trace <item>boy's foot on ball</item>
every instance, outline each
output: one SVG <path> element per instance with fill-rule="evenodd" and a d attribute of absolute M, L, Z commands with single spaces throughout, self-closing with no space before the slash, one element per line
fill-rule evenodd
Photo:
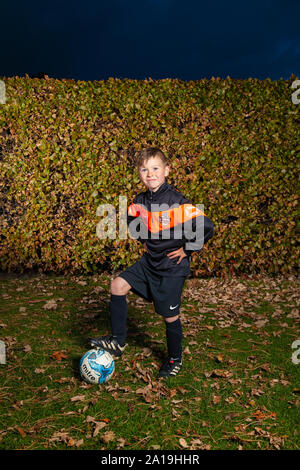
<path fill-rule="evenodd" d="M 115 338 L 111 335 L 106 335 L 108 336 L 104 336 L 95 338 L 89 338 L 88 341 L 91 345 L 92 346 L 101 349 L 103 349 L 111 354 L 112 356 L 119 357 L 123 354 L 124 350 L 125 350 L 126 344 L 125 343 L 122 347 L 118 342 L 116 338 Z"/>
<path fill-rule="evenodd" d="M 160 369 L 159 373 L 159 377 L 171 377 L 176 376 L 182 367 L 182 360 L 180 359 L 169 358 L 162 366 Z"/>

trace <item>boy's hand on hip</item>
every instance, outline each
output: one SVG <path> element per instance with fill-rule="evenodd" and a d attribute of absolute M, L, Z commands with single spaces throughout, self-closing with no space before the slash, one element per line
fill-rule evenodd
<path fill-rule="evenodd" d="M 183 258 L 187 256 L 183 249 L 183 247 L 182 247 L 178 249 L 169 253 L 168 254 L 167 256 L 172 259 L 173 258 L 175 258 L 179 256 L 177 263 L 178 265 L 182 260 Z"/>

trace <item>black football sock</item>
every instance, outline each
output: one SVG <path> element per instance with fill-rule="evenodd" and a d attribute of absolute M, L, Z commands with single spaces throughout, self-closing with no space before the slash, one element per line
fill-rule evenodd
<path fill-rule="evenodd" d="M 177 359 L 181 360 L 182 354 L 182 330 L 181 321 L 179 317 L 175 322 L 169 322 L 165 321 L 166 325 L 166 330 L 167 346 L 169 358 Z"/>
<path fill-rule="evenodd" d="M 109 306 L 111 327 L 112 335 L 117 338 L 118 343 L 122 346 L 126 345 L 125 344 L 126 338 L 126 332 L 127 310 L 127 306 L 126 295 L 117 295 L 111 294 L 110 302 Z"/>

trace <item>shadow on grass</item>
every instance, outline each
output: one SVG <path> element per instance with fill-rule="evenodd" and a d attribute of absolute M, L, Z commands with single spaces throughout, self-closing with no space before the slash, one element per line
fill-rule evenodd
<path fill-rule="evenodd" d="M 86 310 L 79 312 L 74 304 L 72 319 L 72 324 L 70 333 L 80 347 L 84 350 L 89 350 L 88 338 L 111 334 L 111 330 L 109 314 L 109 306 L 108 302 L 102 303 L 102 302 L 93 306 L 90 311 Z M 147 348 L 151 350 L 154 357 L 160 361 L 165 358 L 165 345 L 156 343 L 151 337 L 147 329 L 147 325 L 139 321 L 145 319 L 145 313 L 141 310 L 137 311 L 129 306 L 128 308 L 127 327 L 127 337 L 126 341 L 129 347 Z M 163 319 L 162 321 L 162 328 L 164 329 Z"/>
<path fill-rule="evenodd" d="M 72 373 L 75 378 L 75 379 L 82 380 L 79 369 L 80 360 L 82 356 L 76 356 L 76 357 L 72 359 Z"/>

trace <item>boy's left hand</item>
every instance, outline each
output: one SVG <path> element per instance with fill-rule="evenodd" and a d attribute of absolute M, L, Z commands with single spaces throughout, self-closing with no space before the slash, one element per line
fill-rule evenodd
<path fill-rule="evenodd" d="M 182 247 L 178 249 L 167 254 L 169 255 L 166 255 L 170 258 L 175 258 L 179 256 L 177 263 L 178 265 L 182 260 L 183 258 L 187 256 L 183 249 L 183 247 Z"/>

